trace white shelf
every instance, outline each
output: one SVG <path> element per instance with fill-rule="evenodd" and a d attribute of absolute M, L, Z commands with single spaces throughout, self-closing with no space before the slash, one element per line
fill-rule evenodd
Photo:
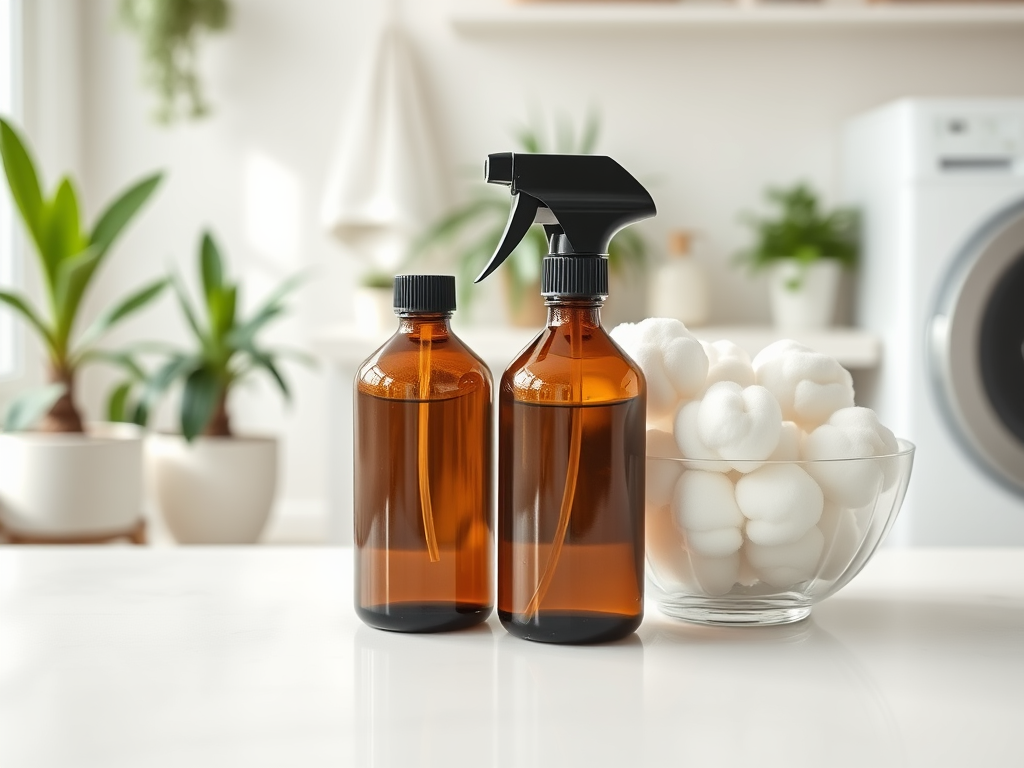
<path fill-rule="evenodd" d="M 471 3 L 458 2 L 450 13 L 451 24 L 464 36 L 512 32 L 575 32 L 668 31 L 708 27 L 778 27 L 782 28 L 867 27 L 947 28 L 956 27 L 1002 27 L 1008 25 L 1024 25 L 1024 3 L 975 4 L 837 5 L 810 3 L 747 5 L 689 3 L 574 3 L 518 4 L 480 8 Z"/>
<path fill-rule="evenodd" d="M 816 351 L 834 357 L 845 367 L 851 369 L 871 369 L 879 364 L 881 352 L 881 341 L 877 336 L 857 328 L 832 328 L 814 331 L 787 332 L 764 326 L 708 326 L 690 329 L 698 338 L 708 341 L 729 340 L 741 347 L 753 357 L 766 346 L 782 338 L 790 338 Z"/>
<path fill-rule="evenodd" d="M 727 339 L 742 347 L 752 356 L 771 343 L 782 338 L 791 338 L 817 351 L 834 357 L 847 368 L 862 369 L 875 367 L 880 360 L 881 344 L 877 336 L 856 328 L 832 328 L 818 331 L 800 332 L 781 332 L 768 326 L 708 326 L 690 329 L 699 338 L 711 341 Z M 353 369 L 391 335 L 391 328 L 376 335 L 370 335 L 350 325 L 323 329 L 313 337 L 314 348 L 326 360 Z M 456 324 L 455 331 L 473 349 L 478 351 L 495 372 L 501 371 L 536 334 L 537 329 L 502 327 L 461 328 Z"/>

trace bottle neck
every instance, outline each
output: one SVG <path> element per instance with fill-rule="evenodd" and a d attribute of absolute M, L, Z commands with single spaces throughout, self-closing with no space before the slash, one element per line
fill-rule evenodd
<path fill-rule="evenodd" d="M 405 312 L 398 315 L 399 321 L 398 334 L 419 338 L 425 336 L 435 341 L 445 339 L 451 334 L 450 321 L 452 312 L 441 313 Z"/>
<path fill-rule="evenodd" d="M 547 297 L 545 303 L 548 313 L 546 323 L 548 327 L 556 327 L 576 323 L 582 324 L 584 327 L 601 328 L 601 309 L 604 303 L 604 297 L 569 298 L 557 296 Z"/>

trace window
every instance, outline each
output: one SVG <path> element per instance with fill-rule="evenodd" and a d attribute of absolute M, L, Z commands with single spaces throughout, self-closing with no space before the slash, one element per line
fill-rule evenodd
<path fill-rule="evenodd" d="M 20 33 L 19 0 L 0 0 L 0 114 L 17 117 L 19 113 L 20 49 Z M 17 222 L 11 199 L 5 183 L 0 183 L 0 286 L 14 285 L 18 276 L 17 241 Z M 20 372 L 20 329 L 9 309 L 0 305 L 0 380 L 13 378 Z"/>

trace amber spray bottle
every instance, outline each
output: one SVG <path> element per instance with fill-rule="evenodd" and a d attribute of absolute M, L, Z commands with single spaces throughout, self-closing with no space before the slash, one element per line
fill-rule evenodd
<path fill-rule="evenodd" d="M 513 208 L 501 242 L 478 282 L 500 266 L 534 223 L 544 224 L 550 247 L 542 268 L 542 291 L 548 311 L 546 327 L 504 373 L 499 391 L 498 616 L 506 629 L 516 637 L 545 642 L 586 643 L 619 639 L 634 631 L 642 621 L 644 576 L 644 485 L 646 386 L 641 370 L 612 340 L 601 324 L 601 309 L 608 292 L 608 243 L 619 229 L 657 213 L 651 196 L 629 173 L 607 156 L 504 154 L 490 155 L 485 166 L 485 181 L 511 186 Z"/>
<path fill-rule="evenodd" d="M 467 627 L 484 621 L 492 611 L 492 519 L 491 510 L 492 382 L 488 367 L 451 330 L 450 319 L 455 307 L 455 279 L 448 275 L 400 275 L 395 278 L 394 307 L 399 319 L 398 331 L 360 366 L 355 380 L 354 458 L 355 607 L 364 623 L 380 629 L 411 632 L 445 631 Z"/>

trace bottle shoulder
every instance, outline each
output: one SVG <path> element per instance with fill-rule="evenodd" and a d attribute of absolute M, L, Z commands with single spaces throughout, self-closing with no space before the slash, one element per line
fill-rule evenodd
<path fill-rule="evenodd" d="M 410 334 L 396 333 L 362 363 L 357 370 L 354 387 L 360 393 L 383 398 L 408 400 L 427 399 L 445 399 L 483 390 L 489 397 L 492 386 L 492 376 L 487 364 L 453 333 L 449 332 L 442 338 L 436 338 L 424 343 Z"/>
<path fill-rule="evenodd" d="M 501 378 L 501 393 L 523 402 L 550 403 L 575 402 L 585 404 L 609 403 L 646 395 L 646 384 L 641 369 L 614 341 L 602 327 L 584 328 L 579 341 L 579 357 L 574 356 L 570 327 L 565 326 L 545 328 L 508 367 Z"/>

